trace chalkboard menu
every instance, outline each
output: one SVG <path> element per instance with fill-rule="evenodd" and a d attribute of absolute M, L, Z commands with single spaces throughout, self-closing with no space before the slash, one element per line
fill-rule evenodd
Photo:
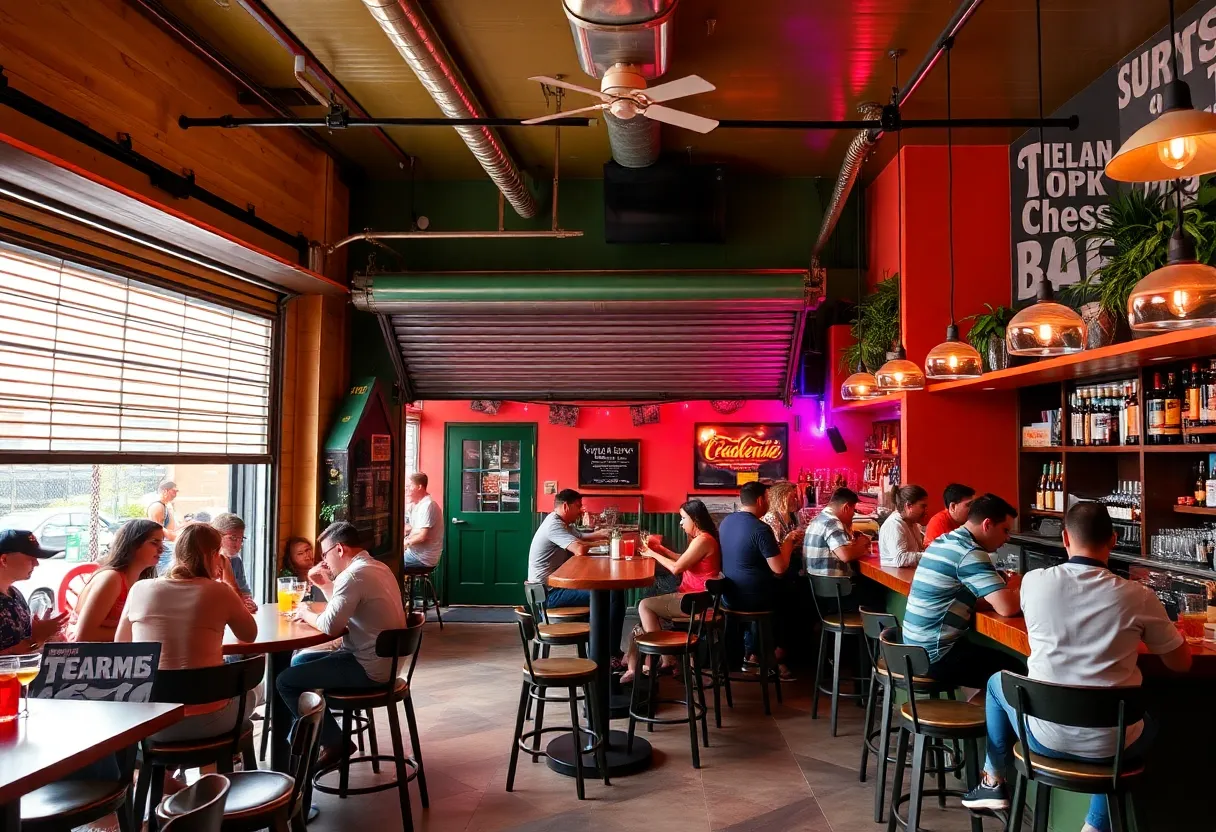
<path fill-rule="evenodd" d="M 579 487 L 640 488 L 640 440 L 614 440 L 580 439 L 578 453 Z"/>

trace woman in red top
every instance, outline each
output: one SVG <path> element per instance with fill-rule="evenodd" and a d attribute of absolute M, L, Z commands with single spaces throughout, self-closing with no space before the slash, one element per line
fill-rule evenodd
<path fill-rule="evenodd" d="M 641 554 L 654 560 L 673 575 L 680 576 L 681 582 L 675 593 L 643 599 L 638 607 L 643 632 L 652 632 L 661 629 L 664 621 L 670 621 L 681 615 L 681 594 L 705 591 L 705 580 L 721 576 L 721 557 L 716 526 L 703 502 L 693 499 L 680 507 L 681 528 L 689 539 L 689 545 L 681 555 L 663 547 L 653 535 L 650 540 L 643 540 Z M 622 678 L 623 683 L 631 682 L 636 671 L 637 653 L 634 648 L 629 651 L 629 670 Z M 662 656 L 663 668 L 675 667 L 675 657 Z"/>
<path fill-rule="evenodd" d="M 156 577 L 156 566 L 164 548 L 165 530 L 158 522 L 144 519 L 135 519 L 127 522 L 117 532 L 108 552 L 99 563 L 100 568 L 92 574 L 79 596 L 70 617 L 68 631 L 71 640 L 81 642 L 112 642 L 131 587 L 137 580 Z"/>

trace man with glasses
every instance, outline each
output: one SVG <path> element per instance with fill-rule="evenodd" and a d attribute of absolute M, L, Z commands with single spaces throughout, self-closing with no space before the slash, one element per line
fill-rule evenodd
<path fill-rule="evenodd" d="M 309 571 L 308 578 L 326 597 L 328 605 L 316 609 L 308 602 L 301 602 L 295 615 L 300 620 L 331 636 L 342 636 L 341 646 L 334 651 L 304 652 L 296 655 L 291 667 L 277 677 L 277 690 L 292 713 L 297 717 L 299 696 L 306 691 L 379 687 L 387 683 L 391 668 L 391 659 L 377 657 L 376 642 L 381 632 L 405 628 L 406 618 L 396 578 L 389 568 L 372 557 L 362 546 L 355 526 L 348 522 L 338 522 L 329 526 L 318 539 L 321 561 Z M 318 768 L 332 764 L 353 749 L 353 743 L 342 746 L 343 735 L 335 719 L 326 710 L 320 738 L 322 748 L 317 763 Z"/>
<path fill-rule="evenodd" d="M 235 589 L 250 612 L 256 612 L 258 605 L 253 599 L 240 552 L 245 539 L 245 523 L 239 516 L 226 512 L 216 516 L 211 525 L 222 534 L 221 545 L 222 565 L 225 566 L 223 579 Z"/>

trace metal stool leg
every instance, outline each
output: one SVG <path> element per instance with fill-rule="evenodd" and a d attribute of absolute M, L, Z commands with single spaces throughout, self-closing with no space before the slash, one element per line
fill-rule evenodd
<path fill-rule="evenodd" d="M 716 642 L 716 638 L 711 633 L 707 642 L 708 658 L 714 706 L 715 725 L 719 730 L 722 726 L 721 719 L 721 706 L 719 686 L 720 682 L 719 675 L 720 667 L 718 657 L 719 646 Z"/>
<path fill-rule="evenodd" d="M 660 682 L 659 674 L 661 669 L 661 661 L 657 655 L 649 655 L 649 681 L 647 685 L 648 702 L 647 707 L 647 714 L 652 720 L 656 717 L 659 696 Z M 653 733 L 654 723 L 650 721 L 647 725 L 647 733 Z"/>
<path fill-rule="evenodd" d="M 513 788 L 519 752 L 519 743 L 522 735 L 525 718 L 526 705 L 530 700 L 531 685 L 526 681 L 522 684 L 516 722 L 506 782 L 506 791 L 511 792 Z"/>
<path fill-rule="evenodd" d="M 879 751 L 877 755 L 878 778 L 875 784 L 874 812 L 874 819 L 877 824 L 882 822 L 883 816 L 890 751 L 890 732 L 891 722 L 894 706 L 894 691 L 892 685 L 883 685 L 882 717 L 880 722 Z"/>
<path fill-rule="evenodd" d="M 388 716 L 393 749 L 400 809 L 404 832 L 412 832 L 413 828 L 412 809 L 408 792 L 408 770 L 405 763 L 406 759 L 397 709 L 394 707 L 389 709 Z"/>
<path fill-rule="evenodd" d="M 694 690 L 687 656 L 681 656 L 680 663 L 684 685 L 685 699 L 691 745 L 691 756 L 694 769 L 700 769 L 697 730 L 697 723 L 695 712 Z"/>
<path fill-rule="evenodd" d="M 1037 783 L 1034 822 L 1034 832 L 1049 832 L 1050 802 L 1051 788 L 1046 786 L 1041 781 Z M 1114 829 L 1124 832 L 1117 825 Z M 1114 821 L 1114 815 L 1112 811 L 1112 821 Z"/>
<path fill-rule="evenodd" d="M 762 693 L 763 709 L 766 716 L 771 714 L 768 685 L 769 669 L 769 646 L 765 637 L 766 629 L 762 622 L 756 626 L 758 646 L 757 654 L 759 662 L 760 682 Z"/>
<path fill-rule="evenodd" d="M 821 690 L 823 669 L 826 658 L 827 630 L 821 624 L 821 630 L 813 692 L 811 715 L 811 719 L 817 719 L 819 699 Z"/>
<path fill-rule="evenodd" d="M 535 710 L 533 728 L 536 733 L 533 738 L 533 749 L 536 754 L 532 755 L 532 761 L 535 765 L 538 759 L 537 754 L 539 754 L 544 715 L 546 688 L 539 688 L 538 691 L 541 698 L 535 700 Z"/>
<path fill-rule="evenodd" d="M 568 688 L 570 713 L 572 722 L 573 739 L 575 752 L 574 754 L 577 798 L 581 801 L 585 799 L 585 789 L 583 772 L 582 753 L 583 745 L 581 737 L 577 704 L 577 689 L 573 686 Z"/>
<path fill-rule="evenodd" d="M 976 739 L 972 738 L 963 741 L 965 748 L 965 787 L 968 792 L 980 784 L 981 776 L 978 748 L 978 743 Z M 973 814 L 971 818 L 971 832 L 983 832 L 983 825 L 980 817 Z M 943 767 L 945 763 L 943 750 Z"/>
<path fill-rule="evenodd" d="M 349 780 L 350 754 L 348 753 L 349 745 L 342 753 L 340 764 L 339 789 L 339 797 L 344 800 L 347 796 L 347 792 L 349 785 Z M 353 711 L 347 709 L 343 709 L 343 718 L 342 732 L 344 739 L 351 737 Z"/>
<path fill-rule="evenodd" d="M 832 675 L 830 724 L 832 737 L 837 737 L 837 726 L 839 695 L 843 634 L 840 629 L 833 632 L 834 639 Z"/>
<path fill-rule="evenodd" d="M 437 618 L 441 631 L 443 630 L 443 623 L 442 616 L 436 590 L 431 579 L 430 575 L 426 575 L 426 588 L 429 592 L 432 600 L 433 600 Z"/>
<path fill-rule="evenodd" d="M 693 675 L 695 680 L 701 712 L 702 743 L 705 747 L 709 747 L 707 717 L 708 709 L 704 692 L 703 675 L 698 656 L 694 648 L 691 658 L 693 663 Z"/>
<path fill-rule="evenodd" d="M 597 765 L 602 775 L 603 785 L 610 785 L 610 775 L 606 760 L 607 735 L 600 713 L 599 715 L 600 706 L 595 696 L 592 685 L 588 684 L 583 689 L 585 700 L 588 704 L 588 717 L 596 737 L 596 759 Z"/>
<path fill-rule="evenodd" d="M 867 692 L 863 722 L 861 761 L 859 771 L 859 781 L 865 783 L 867 774 L 867 764 L 869 752 L 869 737 L 873 729 L 877 691 L 877 680 L 876 673 L 872 670 L 870 678 L 870 684 Z"/>
<path fill-rule="evenodd" d="M 911 792 L 908 804 L 907 819 L 907 830 L 914 832 L 919 829 L 919 823 L 923 800 L 924 781 L 928 739 L 922 735 L 918 734 L 914 736 L 911 781 Z M 891 813 L 895 814 L 895 806 L 893 801 Z"/>
<path fill-rule="evenodd" d="M 897 813 L 906 766 L 906 760 L 910 735 L 908 731 L 901 727 L 895 757 L 896 763 L 894 772 L 890 802 L 890 811 L 888 817 L 887 832 L 897 832 Z M 913 832 L 917 831 L 913 827 Z"/>
<path fill-rule="evenodd" d="M 1024 815 L 1025 803 L 1025 796 L 1027 781 L 1025 777 L 1019 773 L 1016 777 L 1012 795 L 1010 810 L 1007 819 L 1006 832 L 1020 832 Z"/>
<path fill-rule="evenodd" d="M 429 808 L 429 795 L 426 783 L 425 772 L 421 753 L 419 732 L 411 697 L 407 695 L 403 702 L 416 766 L 416 779 L 418 784 L 422 808 Z M 373 749 L 375 748 L 373 732 Z"/>

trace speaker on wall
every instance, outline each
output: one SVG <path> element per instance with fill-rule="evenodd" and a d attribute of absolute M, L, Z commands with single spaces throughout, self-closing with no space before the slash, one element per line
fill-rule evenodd
<path fill-rule="evenodd" d="M 834 451 L 838 453 L 846 452 L 847 446 L 838 428 L 830 426 L 827 430 L 827 435 Z"/>

